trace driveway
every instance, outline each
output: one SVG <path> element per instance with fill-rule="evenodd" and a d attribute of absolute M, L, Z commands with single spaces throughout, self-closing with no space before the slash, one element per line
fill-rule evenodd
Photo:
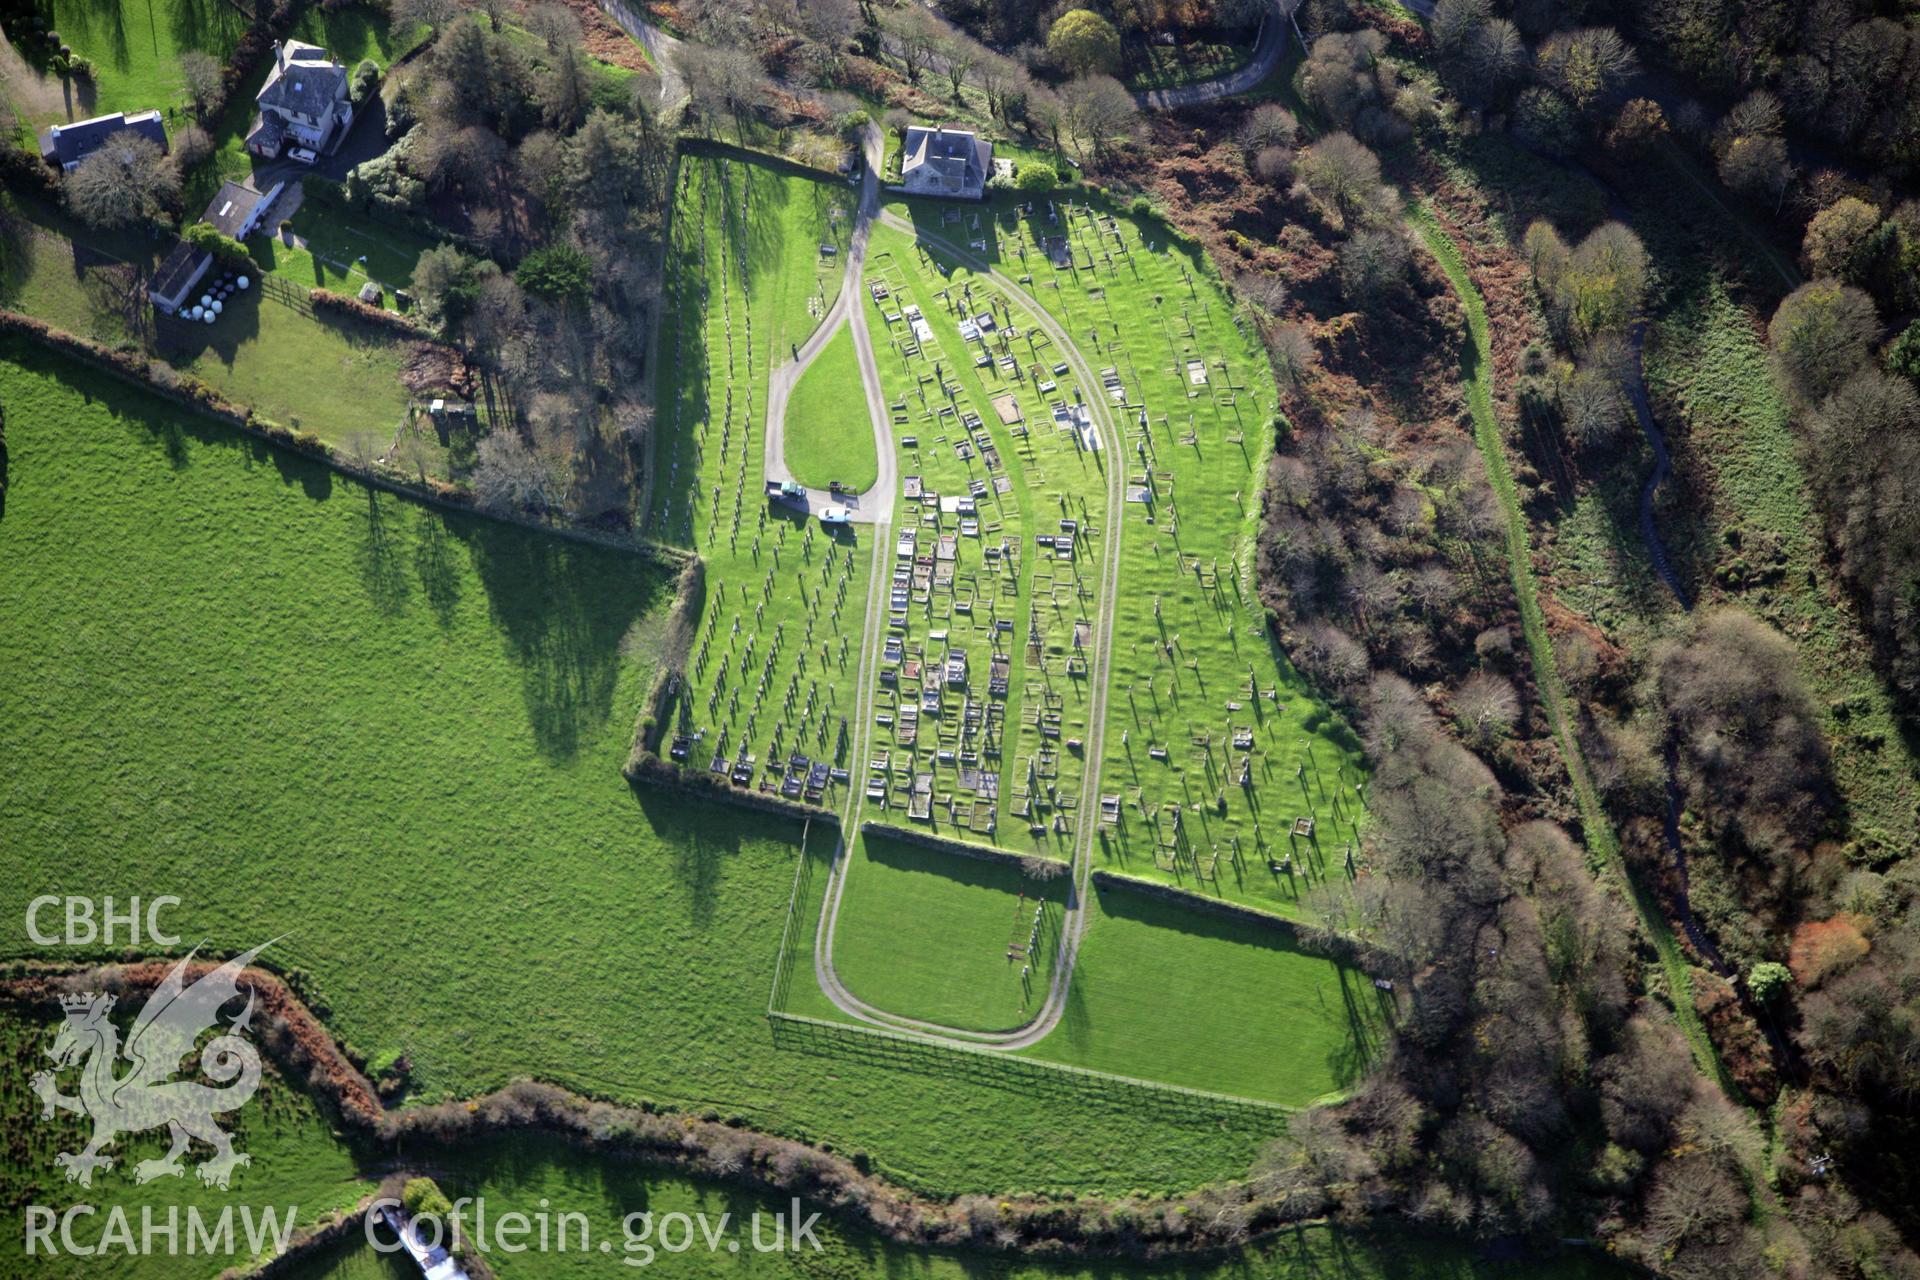
<path fill-rule="evenodd" d="M 770 372 L 763 462 L 766 478 L 777 482 L 794 480 L 784 458 L 785 411 L 795 384 L 844 324 L 851 325 L 864 395 L 878 461 L 877 481 L 862 493 L 836 495 L 820 490 L 807 490 L 807 514 L 817 517 L 824 506 L 845 505 L 854 523 L 878 524 L 890 521 L 897 482 L 897 463 L 888 413 L 859 294 L 871 224 L 879 209 L 878 170 L 883 151 L 879 130 L 870 123 L 862 135 L 865 162 L 861 195 L 849 244 L 842 282 L 835 300 L 795 357 L 777 366 Z"/>

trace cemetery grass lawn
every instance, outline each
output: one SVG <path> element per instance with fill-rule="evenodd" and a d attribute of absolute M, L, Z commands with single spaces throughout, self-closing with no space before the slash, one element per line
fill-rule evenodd
<path fill-rule="evenodd" d="M 1073 401 L 1078 380 L 1050 369 L 1064 357 L 1039 335 L 1014 341 L 1013 355 L 1060 385 L 1043 396 L 1032 377 L 1011 378 L 996 365 L 974 366 L 978 344 L 959 339 L 958 313 L 938 292 L 962 302 L 971 286 L 975 314 L 999 291 L 990 281 L 944 259 L 919 258 L 912 238 L 884 224 L 871 232 L 868 281 L 885 281 L 892 296 L 883 304 L 868 298 L 869 326 L 901 456 L 900 478 L 919 476 L 927 493 L 965 494 L 976 480 L 988 485 L 977 501 L 982 536 L 957 540 L 956 597 L 964 589 L 972 596 L 972 612 L 944 614 L 916 600 L 907 611 L 906 641 L 934 651 L 933 632 L 947 631 L 945 644 L 965 649 L 975 685 L 987 678 L 995 644 L 990 628 L 996 618 L 1013 623 L 997 644 L 1011 659 L 999 768 L 998 823 L 989 837 L 970 828 L 964 810 L 952 820 L 936 804 L 929 825 L 941 835 L 1069 859 L 1073 833 L 1054 831 L 1050 811 L 1019 816 L 1012 803 L 1017 790 L 1055 786 L 1062 794 L 1078 796 L 1084 757 L 1064 745 L 1086 734 L 1091 696 L 1086 676 L 1068 673 L 1074 622 L 1101 619 L 1095 587 L 1102 545 L 1084 531 L 1105 525 L 1103 462 L 1083 452 L 1051 421 L 1050 399 Z M 957 414 L 977 414 L 1000 455 L 1002 470 L 990 473 L 978 452 L 963 462 L 954 447 L 965 438 Z M 1036 535 L 1057 533 L 1064 516 L 1076 518 L 1081 527 L 1074 560 L 1059 560 L 1036 543 Z M 1011 593 L 988 569 L 982 546 L 1005 539 L 1017 561 Z M 903 307 L 919 305 L 932 336 L 910 357 Z M 992 399 L 1012 393 L 1028 433 L 1023 440 L 999 420 Z M 956 771 L 935 761 L 924 732 L 921 747 L 939 792 L 957 782 Z M 1050 693 L 1058 700 L 1058 735 L 1047 739 L 1037 719 Z M 995 315 L 1028 335 L 1038 333 L 1026 309 L 1016 306 Z M 896 531 L 920 525 L 917 505 L 903 497 L 896 507 Z M 1043 744 L 1055 751 L 1054 777 L 1038 777 Z M 942 397 L 935 365 L 959 391 L 951 402 Z M 889 804 L 902 809 L 907 801 L 898 788 Z M 1002 475 L 1010 487 L 1001 495 L 992 481 Z M 936 532 L 921 523 L 923 546 Z M 954 517 L 944 516 L 942 528 L 954 530 Z"/>
<path fill-rule="evenodd" d="M 832 301 L 818 246 L 836 232 L 831 213 L 845 201 L 833 185 L 736 158 L 687 152 L 679 161 L 659 358 L 662 375 L 649 535 L 699 551 L 706 563 L 705 598 L 687 667 L 688 685 L 669 724 L 690 739 L 688 767 L 704 771 L 718 754 L 732 761 L 745 749 L 755 756 L 753 784 L 759 784 L 773 747 L 846 766 L 852 738 L 840 721 L 853 707 L 873 543 L 864 525 L 830 531 L 788 504 L 770 504 L 763 493 L 768 370 L 809 334 L 815 322 L 808 298 L 822 311 Z M 834 806 L 842 789 L 832 785 L 824 799 Z"/>
<path fill-rule="evenodd" d="M 1357 840 L 1365 775 L 1359 741 L 1272 642 L 1255 587 L 1256 540 L 1275 398 L 1264 353 L 1234 322 L 1234 306 L 1197 247 L 1172 238 L 1165 224 L 1096 199 L 1093 208 L 1116 219 L 1132 254 L 1104 262 L 1115 242 L 1086 217 L 1084 197 L 1069 220 L 1049 224 L 1044 201 L 1030 219 L 1002 198 L 991 227 L 963 233 L 987 239 L 986 258 L 1012 279 L 1031 274 L 1028 292 L 1050 311 L 1096 371 L 1112 366 L 1129 394 L 1127 406 L 1109 404 L 1123 440 L 1127 484 L 1150 483 L 1153 503 L 1126 502 L 1119 582 L 1133 607 L 1115 612 L 1102 792 L 1121 797 L 1121 822 L 1101 831 L 1094 864 L 1294 917 L 1314 880 L 1346 874 L 1344 851 Z M 962 230 L 941 228 L 938 203 L 908 200 L 889 206 L 913 221 L 923 237 L 962 238 Z M 1064 233 L 1072 237 L 1074 266 L 1055 268 L 1036 237 Z M 1145 404 L 1151 464 L 1141 462 L 1139 407 Z M 1311 840 L 1288 834 L 1300 816 L 1315 820 Z M 1235 734 L 1251 729 L 1253 748 L 1235 748 Z M 1188 361 L 1201 361 L 1206 382 L 1194 383 Z M 1241 757 L 1247 757 L 1249 783 L 1239 784 Z M 1177 833 L 1170 804 L 1182 809 Z"/>
<path fill-rule="evenodd" d="M 664 620 L 669 575 L 643 561 L 477 518 L 448 516 L 364 489 L 317 464 L 196 420 L 26 344 L 0 347 L 0 398 L 8 409 L 9 487 L 0 532 L 0 668 L 14 674 L 0 700 L 12 731 L 0 738 L 0 840 L 20 870 L 0 893 L 0 910 L 18 916 L 55 868 L 69 892 L 127 894 L 163 867 L 181 935 L 235 951 L 281 935 L 279 962 L 309 971 L 333 1032 L 371 1057 L 404 1050 L 423 1100 L 468 1096 L 529 1076 L 604 1096 L 735 1114 L 758 1128 L 868 1152 L 886 1175 L 937 1194 L 1042 1188 L 1181 1190 L 1244 1170 L 1266 1133 L 1193 1126 L 1134 1091 L 1044 1097 L 959 1076 L 938 1065 L 775 1045 L 764 1015 L 795 870 L 798 824 L 628 786 L 619 775 Z M 427 1012 L 396 990 L 432 993 Z"/>
<path fill-rule="evenodd" d="M 1060 1025 L 1026 1055 L 1129 1076 L 1298 1106 L 1357 1084 L 1386 1042 L 1388 1004 L 1363 973 L 1301 951 L 1276 927 L 1202 914 L 1126 887 L 1095 887 L 1090 891 L 1090 916 Z"/>
<path fill-rule="evenodd" d="M 27 1087 L 28 1072 L 53 1064 L 44 1056 L 60 1023 L 59 1016 L 0 1005 L 0 1045 L 8 1062 L 20 1068 L 6 1086 L 0 1133 L 10 1157 L 0 1169 L 0 1190 L 12 1205 L 42 1205 L 62 1209 L 80 1199 L 95 1206 L 96 1217 L 76 1219 L 74 1236 L 82 1244 L 97 1239 L 115 1208 L 125 1213 L 138 1241 L 144 1208 L 163 1224 L 171 1207 L 179 1209 L 181 1249 L 169 1253 L 161 1236 L 159 1248 L 141 1258 L 110 1248 L 86 1260 L 86 1273 L 114 1280 L 135 1276 L 157 1280 L 203 1280 L 209 1273 L 208 1257 L 185 1254 L 186 1210 L 195 1208 L 211 1231 L 223 1210 L 245 1205 L 255 1213 L 269 1209 L 303 1227 L 336 1210 L 348 1209 L 378 1182 L 359 1173 L 352 1150 L 338 1140 L 329 1120 L 309 1096 L 270 1066 L 263 1074 L 260 1090 L 246 1106 L 217 1118 L 239 1149 L 252 1157 L 251 1163 L 233 1170 L 229 1191 L 207 1187 L 194 1170 L 212 1151 L 197 1142 L 184 1160 L 185 1176 L 136 1184 L 131 1173 L 138 1162 L 163 1156 L 169 1144 L 164 1130 L 121 1136 L 109 1150 L 114 1167 L 96 1174 L 93 1186 L 84 1192 L 68 1183 L 54 1161 L 55 1153 L 81 1150 L 93 1129 L 87 1119 L 62 1112 L 45 1121 Z M 24 1236 L 11 1233 L 0 1249 L 0 1270 L 10 1275 L 47 1274 L 45 1257 L 27 1262 Z M 234 1213 L 234 1255 L 224 1261 L 239 1264 L 253 1256 L 239 1212 Z M 76 1093 L 77 1068 L 60 1072 L 62 1092 Z"/>
<path fill-rule="evenodd" d="M 801 376 L 787 406 L 785 429 L 785 460 L 797 481 L 810 488 L 825 489 L 835 480 L 859 494 L 873 486 L 879 472 L 872 431 L 850 326 L 843 325 Z"/>
<path fill-rule="evenodd" d="M 863 835 L 856 844 L 838 919 L 834 957 L 838 976 L 853 994 L 883 1012 L 976 1031 L 1006 1031 L 1027 1023 L 1043 1001 L 1051 979 L 1068 882 L 1064 875 L 1043 884 L 1028 878 L 1017 865 L 920 847 L 879 836 Z M 1022 981 L 1023 959 L 1009 959 L 1009 943 L 1025 946 L 1043 897 L 1039 948 L 1031 960 L 1032 973 Z"/>

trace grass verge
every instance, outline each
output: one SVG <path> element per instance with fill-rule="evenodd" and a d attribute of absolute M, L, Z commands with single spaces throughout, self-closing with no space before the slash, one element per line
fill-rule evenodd
<path fill-rule="evenodd" d="M 842 326 L 806 369 L 793 390 L 786 412 L 784 447 L 785 460 L 798 483 L 823 490 L 836 481 L 855 493 L 865 493 L 877 480 L 878 463 L 850 327 Z"/>

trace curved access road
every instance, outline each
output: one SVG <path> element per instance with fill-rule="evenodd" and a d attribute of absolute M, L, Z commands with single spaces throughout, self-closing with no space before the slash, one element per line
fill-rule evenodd
<path fill-rule="evenodd" d="M 618 25 L 646 51 L 658 70 L 661 82 L 661 103 L 667 107 L 676 106 L 687 97 L 686 85 L 676 66 L 681 40 L 638 14 L 625 0 L 596 0 L 600 9 Z"/>
<path fill-rule="evenodd" d="M 890 1013 L 860 1000 L 840 981 L 833 963 L 833 940 L 851 862 L 849 833 L 857 832 L 864 805 L 864 787 L 854 787 L 845 813 L 815 940 L 814 970 L 820 988 L 841 1012 L 859 1021 L 956 1046 L 1016 1050 L 1036 1045 L 1056 1027 L 1063 1012 L 1086 922 L 1086 905 L 1096 824 L 1083 820 L 1095 811 L 1103 759 L 1114 607 L 1117 597 L 1123 512 L 1122 440 L 1104 400 L 1096 396 L 1087 400 L 1106 453 L 1107 507 L 1095 645 L 1089 673 L 1090 698 L 1086 756 L 1078 812 L 1083 817 L 1073 855 L 1069 900 L 1046 998 L 1031 1020 L 1008 1033 L 981 1033 Z M 891 213 L 879 214 L 884 225 L 938 244 L 943 253 L 987 278 L 1026 308 L 1035 324 L 1049 334 L 1085 388 L 1100 386 L 1094 369 L 1062 326 L 1023 288 L 976 254 L 944 237 L 923 237 L 911 224 Z M 864 647 L 869 656 L 883 624 L 883 547 L 876 546 L 874 579 L 870 588 Z M 867 668 L 870 656 L 862 661 L 863 686 L 857 704 L 854 760 L 864 766 L 872 734 Z"/>
<path fill-rule="evenodd" d="M 769 376 L 763 464 L 767 480 L 786 482 L 794 479 L 785 459 L 785 416 L 794 386 L 844 324 L 851 324 L 878 464 L 877 480 L 860 494 L 835 494 L 818 490 L 806 491 L 807 514 L 817 517 L 826 505 L 846 506 L 852 523 L 883 524 L 890 519 L 897 482 L 897 466 L 886 405 L 859 295 L 872 220 L 879 208 L 878 168 L 883 155 L 879 130 L 868 124 L 862 139 L 865 160 L 862 191 L 849 241 L 844 272 L 838 294 L 808 339 L 796 348 L 791 359 L 776 364 Z"/>
<path fill-rule="evenodd" d="M 1133 96 L 1140 108 L 1150 110 L 1168 110 L 1209 103 L 1249 91 L 1269 76 L 1279 64 L 1285 45 L 1289 22 L 1277 0 L 1262 19 L 1253 55 L 1246 65 L 1221 77 L 1188 85 L 1156 90 L 1136 91 Z"/>

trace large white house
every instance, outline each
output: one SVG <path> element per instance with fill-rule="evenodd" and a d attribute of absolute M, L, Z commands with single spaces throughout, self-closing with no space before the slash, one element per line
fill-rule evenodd
<path fill-rule="evenodd" d="M 305 147 L 319 154 L 333 150 L 353 121 L 348 71 L 323 48 L 290 39 L 274 44 L 274 63 L 256 99 L 260 112 L 246 138 L 247 149 L 265 159 L 276 159 L 287 146 Z"/>
<path fill-rule="evenodd" d="M 902 156 L 902 189 L 913 194 L 978 199 L 983 197 L 987 180 L 993 173 L 992 145 L 969 131 L 942 127 L 910 126 L 906 132 Z"/>

